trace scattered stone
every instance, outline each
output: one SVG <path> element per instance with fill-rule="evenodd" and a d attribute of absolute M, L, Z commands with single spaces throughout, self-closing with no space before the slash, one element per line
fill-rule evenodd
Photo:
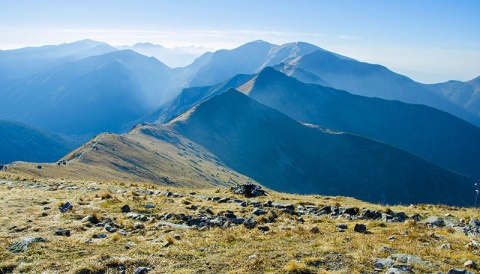
<path fill-rule="evenodd" d="M 121 229 L 117 230 L 117 233 L 123 236 L 127 236 L 127 231 L 124 230 L 124 229 Z"/>
<path fill-rule="evenodd" d="M 135 222 L 134 224 L 134 228 L 137 229 L 144 229 L 145 228 L 143 224 L 139 222 Z"/>
<path fill-rule="evenodd" d="M 266 215 L 267 213 L 268 212 L 264 210 L 259 208 L 255 208 L 252 212 L 251 214 L 254 215 L 258 216 L 262 215 Z"/>
<path fill-rule="evenodd" d="M 152 204 L 146 204 L 145 207 L 147 209 L 152 209 L 156 207 Z"/>
<path fill-rule="evenodd" d="M 347 207 L 345 208 L 340 208 L 340 213 L 343 214 L 353 215 L 357 215 L 359 211 L 359 209 L 354 207 Z"/>
<path fill-rule="evenodd" d="M 51 208 L 52 207 L 46 206 L 42 209 L 46 210 L 50 210 Z"/>
<path fill-rule="evenodd" d="M 246 219 L 244 223 L 243 223 L 246 228 L 251 229 L 255 227 L 256 223 L 255 221 L 249 218 L 250 219 Z"/>
<path fill-rule="evenodd" d="M 181 240 L 181 235 L 180 234 L 176 234 L 176 233 L 172 235 L 173 238 L 177 240 Z"/>
<path fill-rule="evenodd" d="M 125 213 L 127 213 L 131 211 L 130 206 L 127 204 L 125 204 L 125 205 L 121 207 L 121 211 Z"/>
<path fill-rule="evenodd" d="M 312 233 L 317 234 L 315 233 L 320 233 L 320 230 L 318 226 L 315 226 L 311 228 L 310 231 Z"/>
<path fill-rule="evenodd" d="M 390 268 L 394 263 L 394 261 L 390 258 L 376 258 L 371 260 L 374 262 L 374 267 L 381 270 L 386 268 Z"/>
<path fill-rule="evenodd" d="M 153 191 L 147 190 L 137 190 L 135 191 L 137 194 L 152 195 L 155 193 Z"/>
<path fill-rule="evenodd" d="M 69 202 L 67 202 L 60 208 L 60 212 L 64 213 L 69 210 L 72 210 L 73 209 L 73 205 Z"/>
<path fill-rule="evenodd" d="M 268 214 L 269 214 L 275 219 L 279 218 L 278 217 L 278 215 L 274 210 L 270 210 Z"/>
<path fill-rule="evenodd" d="M 336 227 L 339 229 L 343 229 L 344 230 L 348 229 L 348 226 L 346 224 L 342 223 L 340 225 L 339 223 Z"/>
<path fill-rule="evenodd" d="M 135 274 L 145 274 L 149 272 L 149 269 L 146 267 L 140 267 L 135 270 Z"/>
<path fill-rule="evenodd" d="M 207 213 L 211 215 L 214 215 L 214 212 L 209 208 L 208 208 L 204 211 Z"/>
<path fill-rule="evenodd" d="M 354 231 L 357 232 L 362 233 L 366 233 L 367 231 L 366 225 L 362 224 L 355 224 Z"/>
<path fill-rule="evenodd" d="M 55 230 L 55 235 L 60 236 L 65 236 L 70 237 L 71 233 L 70 230 L 57 230 L 56 232 Z"/>
<path fill-rule="evenodd" d="M 21 253 L 27 251 L 29 246 L 34 243 L 39 242 L 45 242 L 47 241 L 43 238 L 39 237 L 26 237 L 24 238 L 23 238 L 19 241 L 13 244 L 6 248 L 6 252 L 7 251 L 14 253 Z"/>
<path fill-rule="evenodd" d="M 464 267 L 469 268 L 475 269 L 477 268 L 477 264 L 472 260 L 468 260 L 464 263 Z"/>
<path fill-rule="evenodd" d="M 167 241 L 167 243 L 166 241 L 163 245 L 164 248 L 165 246 L 165 248 L 170 246 L 171 244 L 171 243 Z"/>
<path fill-rule="evenodd" d="M 108 235 L 103 233 L 98 235 L 93 235 L 92 238 L 97 239 L 102 239 L 108 237 Z"/>
<path fill-rule="evenodd" d="M 244 195 L 247 197 L 251 197 L 266 196 L 265 192 L 260 186 L 249 183 L 247 183 L 247 184 L 235 186 L 236 187 L 231 187 L 231 191 L 235 194 L 239 194 Z"/>
<path fill-rule="evenodd" d="M 475 240 L 473 240 L 465 246 L 467 247 L 465 248 L 476 249 L 480 248 L 480 242 Z"/>
<path fill-rule="evenodd" d="M 163 220 L 167 220 L 173 217 L 173 214 L 170 212 L 169 212 L 162 217 Z"/>
<path fill-rule="evenodd" d="M 386 274 L 406 274 L 413 273 L 413 270 L 409 267 L 405 265 L 393 265 L 392 267 L 387 270 Z"/>
<path fill-rule="evenodd" d="M 448 243 L 444 244 L 443 244 L 438 247 L 438 249 L 452 249 L 451 245 Z"/>
<path fill-rule="evenodd" d="M 475 274 L 473 273 L 463 269 L 451 269 L 446 273 L 449 274 Z"/>
<path fill-rule="evenodd" d="M 388 240 L 393 241 L 397 240 L 396 239 L 396 237 L 394 236 L 390 236 L 388 239 Z"/>
<path fill-rule="evenodd" d="M 107 223 L 104 227 L 105 230 L 111 233 L 113 233 L 117 231 L 118 229 L 115 227 L 111 226 L 108 224 Z"/>
<path fill-rule="evenodd" d="M 42 169 L 42 165 L 37 165 L 37 169 Z"/>
<path fill-rule="evenodd" d="M 396 250 L 392 248 L 388 247 L 381 247 L 379 250 L 380 254 L 382 252 L 390 253 L 392 253 L 396 252 Z"/>
<path fill-rule="evenodd" d="M 170 227 L 174 229 L 190 229 L 191 227 L 186 225 L 176 224 L 168 222 L 161 221 L 159 222 L 158 222 L 156 226 L 157 228 L 159 227 L 166 226 Z"/>
<path fill-rule="evenodd" d="M 266 232 L 270 230 L 269 226 L 265 225 L 261 225 L 257 227 L 260 231 Z"/>
<path fill-rule="evenodd" d="M 420 223 L 424 223 L 430 225 L 438 227 L 442 227 L 445 226 L 445 222 L 444 222 L 443 218 L 436 216 L 430 216 L 425 220 L 420 222 Z"/>
<path fill-rule="evenodd" d="M 253 254 L 249 256 L 248 259 L 248 260 L 252 260 L 258 258 L 258 255 L 257 254 Z"/>
<path fill-rule="evenodd" d="M 227 198 L 222 198 L 217 201 L 219 203 L 225 203 L 229 201 L 231 199 Z"/>

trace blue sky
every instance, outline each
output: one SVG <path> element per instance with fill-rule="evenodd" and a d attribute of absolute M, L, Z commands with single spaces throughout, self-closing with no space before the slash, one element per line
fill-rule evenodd
<path fill-rule="evenodd" d="M 250 41 L 259 39 L 278 44 L 296 41 L 305 41 L 335 52 L 370 63 L 379 63 L 422 82 L 434 82 L 452 79 L 469 80 L 480 75 L 480 1 L 474 0 L 400 0 L 337 0 L 333 1 L 313 0 L 286 1 L 282 0 L 201 0 L 165 1 L 85 0 L 79 1 L 39 0 L 0 0 L 0 49 L 4 49 L 70 42 L 87 38 L 106 42 L 112 45 L 133 44 L 139 42 L 151 42 L 169 47 L 193 45 L 216 49 L 233 48 Z"/>

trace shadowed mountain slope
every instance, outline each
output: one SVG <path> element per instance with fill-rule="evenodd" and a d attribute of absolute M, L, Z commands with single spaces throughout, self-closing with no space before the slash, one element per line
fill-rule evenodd
<path fill-rule="evenodd" d="M 54 162 L 58 160 L 74 148 L 74 146 L 57 135 L 20 123 L 0 120 L 0 164 L 4 164 L 16 161 L 41 162 Z"/>
<path fill-rule="evenodd" d="M 300 124 L 281 113 L 257 102 L 234 90 L 230 90 L 222 94 L 206 101 L 169 123 L 168 127 L 209 150 L 228 166 L 274 190 L 299 193 L 317 193 L 327 195 L 345 195 L 376 202 L 393 203 L 432 203 L 469 204 L 467 194 L 471 192 L 469 187 L 472 182 L 468 178 L 444 169 L 405 151 L 373 140 L 353 135 L 332 132 Z"/>
<path fill-rule="evenodd" d="M 477 143 L 480 139 L 480 128 L 475 126 L 447 113 L 426 106 L 353 95 L 344 91 L 324 87 L 316 85 L 308 85 L 271 68 L 266 68 L 248 83 L 238 89 L 259 102 L 277 110 L 298 121 L 317 125 L 339 131 L 347 132 L 372 138 L 402 148 L 444 167 L 465 174 L 474 178 L 480 178 L 480 147 Z"/>
<path fill-rule="evenodd" d="M 310 77 L 306 79 L 308 83 L 321 83 L 322 81 L 329 86 L 355 94 L 370 97 L 376 97 L 389 100 L 397 100 L 408 103 L 421 104 L 436 108 L 452 114 L 476 125 L 480 125 L 480 118 L 469 113 L 439 95 L 424 87 L 424 85 L 416 82 L 405 76 L 395 73 L 380 65 L 369 64 L 350 59 L 341 58 L 332 53 L 325 51 L 315 51 L 275 66 L 276 69 L 283 72 L 288 75 L 296 76 L 296 71 L 301 70 L 299 80 L 305 80 L 305 73 L 309 73 Z M 319 78 L 309 79 L 313 76 L 311 74 Z"/>

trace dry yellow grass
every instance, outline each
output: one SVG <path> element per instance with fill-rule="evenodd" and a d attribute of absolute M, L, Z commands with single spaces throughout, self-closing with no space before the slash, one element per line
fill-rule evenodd
<path fill-rule="evenodd" d="M 202 189 L 163 187 L 151 184 L 84 181 L 69 181 L 36 179 L 36 184 L 29 178 L 24 181 L 0 183 L 0 266 L 2 272 L 31 273 L 117 273 L 118 267 L 125 267 L 128 273 L 133 273 L 136 268 L 142 266 L 151 268 L 150 273 L 371 273 L 374 269 L 371 258 L 377 257 L 382 258 L 391 255 L 381 247 L 393 248 L 398 253 L 410 254 L 438 265 L 435 269 L 412 265 L 417 273 L 440 271 L 445 272 L 454 267 L 463 268 L 464 259 L 478 260 L 478 250 L 464 247 L 472 239 L 446 228 L 427 228 L 413 222 L 401 223 L 385 223 L 373 220 L 353 221 L 326 217 L 295 216 L 277 211 L 278 219 L 266 215 L 261 222 L 269 226 L 270 230 L 266 232 L 241 226 L 200 230 L 194 229 L 185 230 L 156 225 L 160 217 L 169 212 L 174 216 L 170 221 L 181 224 L 181 215 L 194 215 L 208 207 L 216 214 L 231 210 L 238 216 L 249 216 L 253 209 L 251 205 L 243 207 L 235 203 L 220 203 L 202 200 L 188 194 L 193 191 L 201 195 L 247 199 L 238 195 L 234 195 L 225 187 L 208 188 Z M 386 210 L 385 206 L 366 203 L 352 198 L 297 195 L 291 195 L 269 191 L 269 196 L 255 198 L 262 203 L 269 200 L 298 205 L 337 205 Z M 391 210 L 426 216 L 451 214 L 458 218 L 479 218 L 479 211 L 472 209 L 425 205 L 411 206 L 389 206 Z M 16 254 L 6 251 L 6 247 L 26 236 L 43 237 L 48 242 L 32 244 L 27 252 Z M 84 216 L 91 216 L 99 220 L 111 219 L 122 226 L 128 232 L 126 236 L 105 231 L 103 227 L 96 227 L 85 220 Z M 126 203 L 136 212 L 155 218 L 150 222 L 142 222 L 144 229 L 135 229 L 135 220 L 129 219 L 120 209 Z M 139 194 L 134 191 L 147 189 L 153 191 L 166 190 L 186 194 L 179 198 Z M 352 231 L 356 222 L 366 224 L 370 233 L 362 234 Z M 73 204 L 73 210 L 61 214 L 57 207 L 68 201 Z M 70 229 L 71 237 L 53 235 L 57 229 Z M 19 175 L 0 173 L 0 180 L 9 180 Z M 346 232 L 337 232 L 335 228 L 340 223 L 348 224 Z M 451 243 L 452 250 L 438 249 L 439 244 Z M 108 234 L 107 238 L 89 240 L 94 236 L 103 233 Z M 309 230 L 316 225 L 321 233 L 313 233 Z M 145 204 L 153 204 L 156 208 L 146 209 Z M 198 210 L 191 210 L 192 205 L 198 206 Z M 394 235 L 394 242 L 388 239 Z"/>

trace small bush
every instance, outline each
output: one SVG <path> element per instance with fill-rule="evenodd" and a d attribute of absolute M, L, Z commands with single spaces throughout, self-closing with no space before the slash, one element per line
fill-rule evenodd
<path fill-rule="evenodd" d="M 284 269 L 287 273 L 298 274 L 312 274 L 313 272 L 304 264 L 299 262 L 291 261 L 284 267 Z"/>

